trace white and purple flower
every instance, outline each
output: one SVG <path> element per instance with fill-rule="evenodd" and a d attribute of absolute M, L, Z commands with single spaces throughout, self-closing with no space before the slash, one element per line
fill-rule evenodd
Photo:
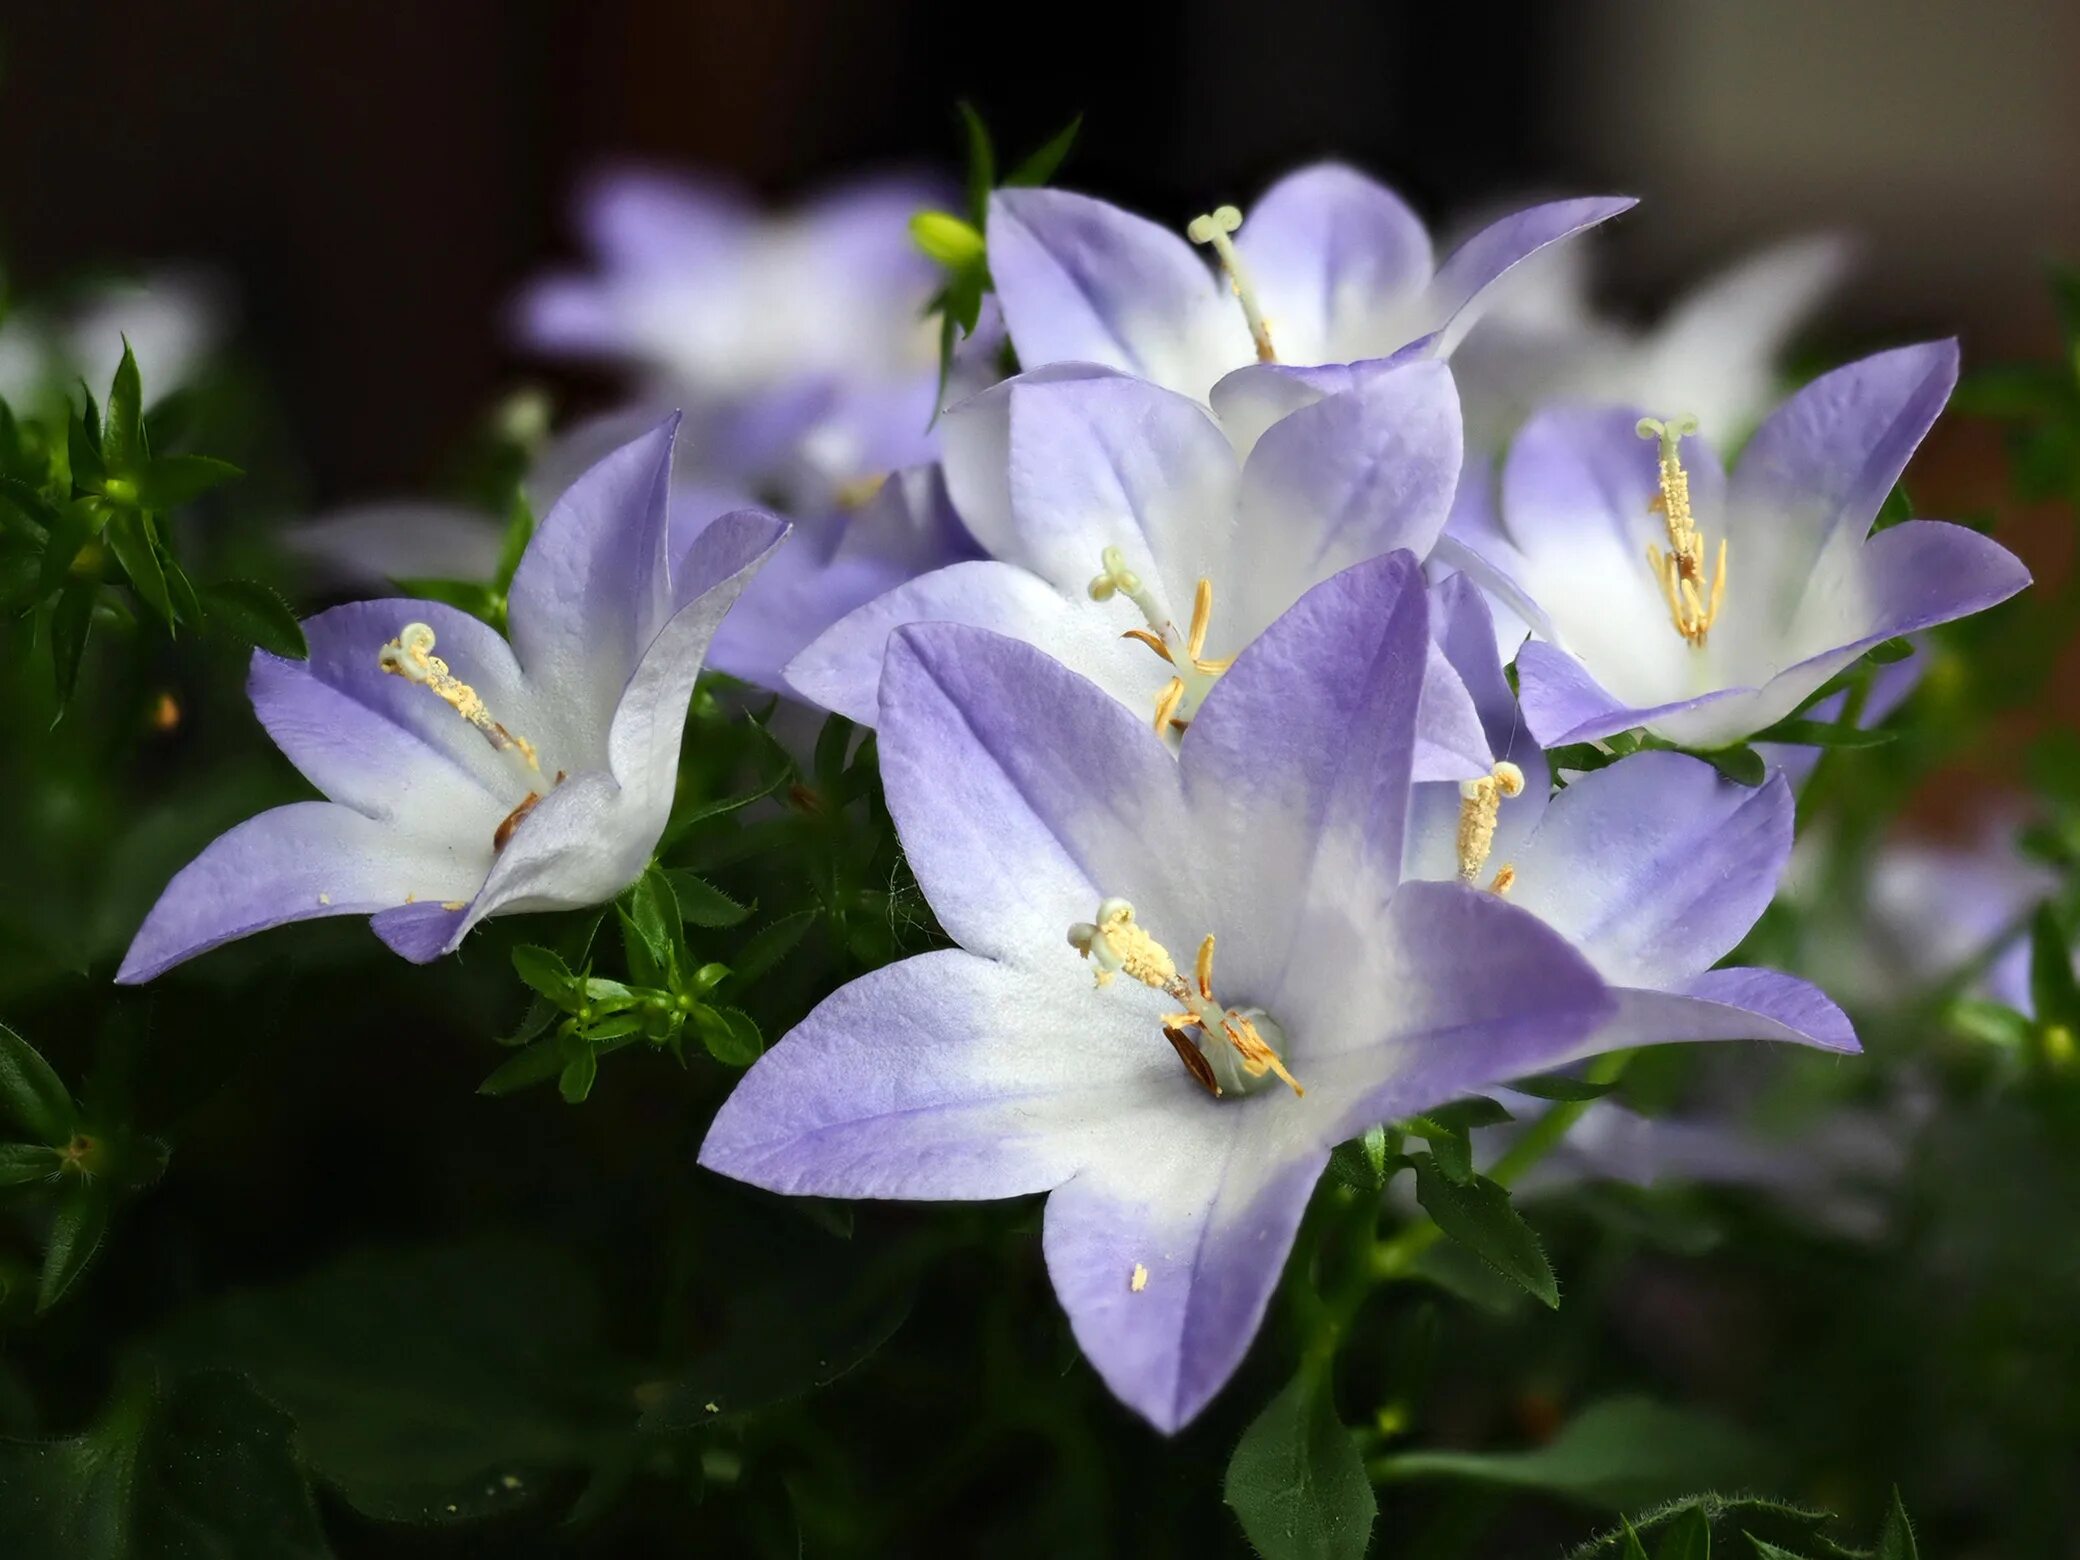
<path fill-rule="evenodd" d="M 1791 714 L 1807 697 L 1877 643 L 1989 608 L 2027 585 L 2029 573 L 2005 548 L 1962 526 L 1913 519 L 1871 535 L 1872 521 L 1956 383 L 1957 350 L 1947 342 L 1883 352 L 1824 375 L 1783 403 L 1758 429 L 1729 477 L 1690 420 L 1659 422 L 1630 411 L 1553 408 L 1534 417 L 1517 437 L 1502 471 L 1499 505 L 1459 504 L 1437 560 L 1467 569 L 1535 634 L 1516 659 L 1526 721 L 1545 745 L 1597 739 L 1638 726 L 1685 747 L 1714 748 L 1739 742 Z"/>
<path fill-rule="evenodd" d="M 953 624 L 902 628 L 888 652 L 879 724 L 889 803 L 920 886 L 959 948 L 909 959 L 841 988 L 755 1066 L 717 1116 L 701 1155 L 709 1168 L 784 1193 L 947 1200 L 1049 1192 L 1043 1241 L 1052 1281 L 1085 1353 L 1115 1394 L 1163 1431 L 1188 1423 L 1235 1370 L 1258 1327 L 1329 1149 L 1370 1126 L 1619 1044 L 1756 1031 L 1722 1016 L 1748 994 L 1688 981 L 1681 993 L 1612 989 L 1565 937 L 1504 897 L 1463 883 L 1410 881 L 1406 869 L 1419 697 L 1431 651 L 1429 605 L 1414 558 L 1404 552 L 1365 561 L 1306 592 L 1214 685 L 1174 751 L 1116 699 L 1025 644 Z M 1741 887 L 1730 910 L 1708 904 L 1748 826 L 1693 861 L 1622 859 L 1643 837 L 1584 838 L 1590 807 L 1533 835 L 1523 854 L 1551 906 L 1622 975 L 1677 966 L 1676 943 L 1715 944 L 1748 907 Z M 1634 920 L 1624 899 L 1655 877 L 1674 881 Z"/>
<path fill-rule="evenodd" d="M 224 942 L 288 922 L 333 915 L 364 914 L 392 950 L 421 963 L 453 950 L 478 921 L 495 914 L 576 907 L 608 901 L 645 868 L 670 813 L 686 706 L 707 645 L 731 603 L 785 534 L 780 521 L 751 511 L 719 518 L 675 558 L 665 511 L 676 421 L 668 421 L 599 462 L 564 493 L 527 548 L 509 592 L 510 643 L 481 621 L 433 601 L 387 600 L 342 605 L 305 622 L 310 659 L 294 662 L 256 651 L 248 687 L 256 712 L 279 748 L 328 799 L 279 806 L 227 832 L 175 877 L 141 926 L 116 978 L 139 983 Z"/>
<path fill-rule="evenodd" d="M 1095 682 L 1166 734 L 1186 727 L 1228 663 L 1312 586 L 1355 563 L 1398 549 L 1427 553 L 1447 517 L 1461 456 L 1458 407 L 1448 368 L 1424 361 L 1399 366 L 1290 414 L 1266 432 L 1241 460 L 1216 417 L 1190 398 L 1110 369 L 1072 363 L 1026 373 L 971 398 L 944 418 L 946 480 L 960 515 L 988 555 L 923 574 L 846 617 L 788 666 L 788 680 L 805 698 L 862 723 L 872 724 L 890 631 L 917 622 L 959 622 L 1024 640 Z M 1419 732 L 1418 777 L 1444 779 L 1486 773 L 1491 757 L 1464 692 L 1439 655 Z"/>

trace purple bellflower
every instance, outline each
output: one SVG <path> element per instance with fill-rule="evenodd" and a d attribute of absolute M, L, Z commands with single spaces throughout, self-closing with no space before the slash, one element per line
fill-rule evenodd
<path fill-rule="evenodd" d="M 328 799 L 279 806 L 225 833 L 174 878 L 139 930 L 116 978 L 134 984 L 223 943 L 275 925 L 322 916 L 368 914 L 378 937 L 405 958 L 424 963 L 453 950 L 479 920 L 494 914 L 576 907 L 608 901 L 644 870 L 670 813 L 686 706 L 708 643 L 731 603 L 785 534 L 780 521 L 749 511 L 715 521 L 674 561 L 665 513 L 675 422 L 668 421 L 600 462 L 566 491 L 529 544 L 509 592 L 510 644 L 480 620 L 436 602 L 385 599 L 340 606 L 306 621 L 310 659 L 294 662 L 256 651 L 248 687 L 256 712 L 279 748 Z"/>
<path fill-rule="evenodd" d="M 1535 634 L 1516 658 L 1526 722 L 1546 746 L 1601 738 L 1637 726 L 1686 747 L 1715 748 L 1739 742 L 1791 714 L 1812 692 L 1878 642 L 1984 610 L 2025 587 L 2029 574 L 2006 549 L 1965 527 L 1914 519 L 1871 535 L 1872 520 L 1956 383 L 1957 349 L 1947 342 L 1883 352 L 1822 376 L 1783 403 L 1758 429 L 1729 478 L 1691 420 L 1640 418 L 1635 412 L 1562 408 L 1537 414 L 1517 437 L 1504 467 L 1499 507 L 1459 504 L 1436 559 L 1468 570 Z"/>
<path fill-rule="evenodd" d="M 840 989 L 753 1067 L 717 1116 L 701 1154 L 707 1167 L 782 1193 L 934 1199 L 994 1198 L 1048 1191 L 1043 1245 L 1054 1286 L 1085 1354 L 1116 1395 L 1165 1432 L 1189 1422 L 1234 1371 L 1258 1327 L 1329 1149 L 1371 1125 L 1646 1036 L 1616 1021 L 1621 1001 L 1563 936 L 1503 896 L 1463 883 L 1406 880 L 1418 699 L 1430 653 L 1429 605 L 1414 558 L 1405 551 L 1365 561 L 1306 592 L 1216 683 L 1174 752 L 1116 699 L 1027 645 L 955 624 L 902 628 L 888 654 L 879 727 L 890 807 L 923 891 L 959 947 L 897 963 Z M 1614 931 L 1612 949 L 1635 949 L 1642 937 Z"/>

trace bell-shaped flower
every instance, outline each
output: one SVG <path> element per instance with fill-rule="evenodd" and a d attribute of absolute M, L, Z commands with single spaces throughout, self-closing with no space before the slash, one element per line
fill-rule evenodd
<path fill-rule="evenodd" d="M 1541 412 L 1518 435 L 1502 471 L 1500 502 L 1491 512 L 1462 503 L 1436 557 L 1469 570 L 1534 632 L 1516 659 L 1526 722 L 1546 746 L 1601 738 L 1636 726 L 1690 748 L 1735 744 L 1787 717 L 1825 682 L 1879 642 L 1984 610 L 2025 587 L 2029 573 L 2005 548 L 1962 526 L 1915 519 L 1871 533 L 1878 511 L 1955 385 L 1957 349 L 1947 342 L 1883 352 L 1824 375 L 1784 402 L 1757 430 L 1729 478 L 1691 418 L 1569 408 Z"/>
<path fill-rule="evenodd" d="M 1091 365 L 1058 365 L 1003 382 L 957 407 L 944 418 L 946 480 L 959 514 L 989 556 L 926 573 L 844 618 L 789 666 L 788 679 L 805 698 L 863 724 L 875 721 L 884 650 L 893 629 L 916 622 L 958 622 L 1025 640 L 1093 681 L 1166 735 L 1185 728 L 1230 661 L 1310 588 L 1350 565 L 1401 548 L 1423 555 L 1444 527 L 1460 462 L 1457 400 L 1446 365 L 1420 361 L 1370 377 L 1358 387 L 1319 399 L 1277 422 L 1240 460 L 1217 419 L 1197 402 L 1139 379 Z M 1464 692 L 1439 655 L 1419 732 L 1417 773 L 1425 779 L 1485 773 L 1492 758 Z"/>
<path fill-rule="evenodd" d="M 1846 270 L 1846 245 L 1831 236 L 1810 236 L 1778 243 L 1747 256 L 1693 287 L 1649 327 L 1599 313 L 1590 298 L 1589 245 L 1553 245 L 1517 267 L 1493 289 L 1475 325 L 1452 358 L 1466 409 L 1469 450 L 1498 451 L 1530 415 L 1548 404 L 1593 404 L 1682 408 L 1728 445 L 1751 431 L 1777 397 L 1784 351 Z"/>
<path fill-rule="evenodd" d="M 707 1167 L 778 1192 L 848 1197 L 983 1200 L 1049 1191 L 1042 1247 L 1056 1291 L 1086 1356 L 1118 1397 L 1166 1432 L 1194 1418 L 1248 1350 L 1331 1147 L 1375 1124 L 1583 1056 L 1613 1007 L 1603 983 L 1560 936 L 1503 898 L 1462 884 L 1402 881 L 1420 688 L 1430 647 L 1427 603 L 1415 559 L 1401 552 L 1362 563 L 1311 589 L 1216 682 L 1175 752 L 1118 700 L 1029 645 L 955 624 L 904 627 L 888 653 L 879 726 L 888 803 L 920 887 L 956 946 L 872 972 L 833 994 L 753 1067 L 717 1115 L 700 1155 Z"/>
<path fill-rule="evenodd" d="M 1298 170 L 1276 183 L 1246 216 L 1228 206 L 1194 220 L 1183 236 L 1096 199 L 1056 189 L 1001 190 L 992 197 L 987 227 L 988 260 L 1008 333 L 1024 368 L 1074 361 L 1109 366 L 1229 411 L 1214 387 L 1235 370 L 1249 370 L 1231 390 L 1239 400 L 1278 389 L 1256 384 L 1260 364 L 1272 374 L 1388 358 L 1407 348 L 1447 356 L 1475 319 L 1475 305 L 1494 282 L 1526 256 L 1630 208 L 1631 199 L 1601 197 L 1553 202 L 1514 213 L 1477 233 L 1439 265 L 1426 227 L 1394 192 L 1347 167 L 1327 162 Z"/>
<path fill-rule="evenodd" d="M 116 978 L 133 984 L 227 941 L 280 924 L 329 915 L 368 915 L 379 938 L 404 957 L 423 963 L 451 950 L 487 915 L 578 907 L 608 901 L 647 866 L 670 813 L 686 707 L 708 643 L 732 601 L 785 533 L 780 521 L 749 511 L 714 522 L 676 561 L 670 552 L 666 505 L 674 426 L 670 421 L 606 457 L 571 486 L 537 530 L 509 593 L 510 644 L 482 621 L 433 601 L 385 600 L 346 604 L 306 620 L 307 662 L 255 652 L 248 687 L 256 712 L 279 748 L 328 799 L 280 806 L 228 831 L 174 878 L 140 928 Z"/>
<path fill-rule="evenodd" d="M 1732 782 L 1703 760 L 1664 751 L 1641 752 L 1574 779 L 1549 800 L 1549 764 L 1520 717 L 1498 658 L 1487 606 L 1475 584 L 1462 573 L 1432 589 L 1437 638 L 1475 702 L 1499 760 L 1488 778 L 1414 787 L 1404 872 L 1409 878 L 1448 879 L 1479 885 L 1537 916 L 1582 954 L 1611 987 L 1617 1006 L 1596 1035 L 1599 1049 L 1682 1040 L 1778 1040 L 1849 1052 L 1859 1049 L 1846 1015 L 1810 982 L 1764 968 L 1714 968 L 1743 939 L 1775 897 L 1794 845 L 1794 805 L 1790 782 L 1780 773 L 1755 788 Z"/>

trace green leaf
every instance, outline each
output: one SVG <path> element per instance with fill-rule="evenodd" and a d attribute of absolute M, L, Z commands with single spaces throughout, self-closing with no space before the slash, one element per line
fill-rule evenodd
<path fill-rule="evenodd" d="M 1709 1522 L 1701 1508 L 1694 1508 L 1669 1525 L 1654 1553 L 1654 1560 L 1710 1560 L 1712 1540 Z"/>
<path fill-rule="evenodd" d="M 139 595 L 155 613 L 171 627 L 174 621 L 174 611 L 167 582 L 146 516 L 139 511 L 123 510 L 113 516 L 105 531 L 110 549 Z"/>
<path fill-rule="evenodd" d="M 1751 1546 L 1767 1544 L 1776 1553 L 1819 1560 L 1871 1560 L 1866 1551 L 1846 1549 L 1826 1538 L 1822 1531 L 1829 1519 L 1827 1514 L 1755 1496 L 1725 1497 L 1706 1492 L 1674 1500 L 1572 1550 L 1567 1560 L 1628 1560 L 1633 1551 L 1627 1547 L 1627 1532 L 1650 1536 L 1664 1533 L 1696 1511 L 1702 1513 L 1713 1536 L 1728 1552 L 1741 1553 L 1740 1539 Z"/>
<path fill-rule="evenodd" d="M 516 490 L 508 514 L 506 527 L 502 537 L 501 551 L 493 581 L 495 591 L 501 596 L 507 592 L 536 529 L 536 516 L 524 490 Z"/>
<path fill-rule="evenodd" d="M 234 579 L 203 585 L 198 594 L 208 625 L 245 644 L 252 645 L 288 660 L 306 660 L 310 652 L 297 616 L 282 597 L 270 587 L 257 581 Z"/>
<path fill-rule="evenodd" d="M 683 932 L 677 896 L 661 870 L 653 863 L 617 901 L 617 912 L 622 923 L 624 944 L 636 982 L 657 988 L 669 984 L 680 966 L 683 947 Z"/>
<path fill-rule="evenodd" d="M 39 1279 L 36 1309 L 40 1315 L 54 1307 L 71 1290 L 96 1253 L 105 1234 L 114 1192 L 105 1184 L 80 1177 L 67 1184 L 51 1226 Z"/>
<path fill-rule="evenodd" d="M 179 454 L 153 458 L 136 479 L 137 499 L 140 506 L 161 513 L 182 507 L 214 488 L 245 475 L 240 468 L 222 460 L 200 455 Z"/>
<path fill-rule="evenodd" d="M 1509 1082 L 1504 1087 L 1512 1091 L 1551 1101 L 1561 1102 L 1590 1101 L 1606 1096 L 1616 1087 L 1616 1083 L 1599 1083 L 1562 1074 L 1548 1074 Z"/>
<path fill-rule="evenodd" d="M 93 499 L 73 500 L 57 512 L 45 543 L 38 583 L 38 595 L 47 595 L 64 585 L 83 548 L 98 535 L 106 522 L 108 511 Z"/>
<path fill-rule="evenodd" d="M 295 1454 L 295 1425 L 233 1372 L 212 1371 L 186 1376 L 167 1390 L 134 1390 L 118 1399 L 93 1430 L 65 1439 L 0 1440 L 0 1554 L 31 1560 L 246 1560 L 329 1560 L 330 1550 Z"/>
<path fill-rule="evenodd" d="M 98 587 L 92 580 L 73 580 L 67 584 L 50 614 L 49 629 L 56 699 L 60 719 L 69 704 L 76 686 L 90 632 Z"/>
<path fill-rule="evenodd" d="M 0 1143 L 0 1188 L 52 1180 L 58 1172 L 62 1161 L 58 1148 L 44 1144 Z"/>
<path fill-rule="evenodd" d="M 523 944 L 513 948 L 511 958 L 515 971 L 530 988 L 565 1012 L 574 1012 L 584 1002 L 581 983 L 558 953 L 544 947 Z"/>
<path fill-rule="evenodd" d="M 238 1368 L 295 1419 L 304 1465 L 356 1510 L 378 1520 L 452 1524 L 500 1514 L 528 1504 L 547 1491 L 543 1473 L 584 1465 L 593 1450 L 625 1427 L 636 1373 L 606 1350 L 589 1254 L 534 1242 L 445 1240 L 423 1246 L 347 1255 L 285 1286 L 239 1290 L 183 1315 L 153 1343 L 160 1357 L 184 1363 Z"/>
<path fill-rule="evenodd" d="M 977 228 L 985 225 L 990 194 L 996 185 L 994 150 L 987 127 L 971 103 L 962 99 L 956 106 L 963 124 L 966 144 L 965 187 L 970 217 Z"/>
<path fill-rule="evenodd" d="M 2036 1019 L 2042 1025 L 2061 1025 L 2080 1037 L 2080 983 L 2076 983 L 2072 952 L 2073 942 L 2052 906 L 2046 903 L 2038 908 L 2031 921 L 2030 946 L 2030 991 Z"/>
<path fill-rule="evenodd" d="M 1449 1479 L 1533 1492 L 1612 1509 L 1633 1507 L 1720 1482 L 1747 1482 L 1764 1466 L 1764 1455 L 1747 1435 L 1719 1419 L 1637 1398 L 1616 1398 L 1593 1405 L 1574 1417 L 1550 1443 L 1530 1450 L 1489 1452 L 1418 1449 L 1378 1459 L 1371 1465 L 1375 1478 L 1390 1480 Z M 1664 1526 L 1644 1517 L 1635 1525 L 1643 1536 Z"/>
<path fill-rule="evenodd" d="M 100 447 L 103 462 L 108 472 L 129 476 L 145 464 L 146 450 L 142 409 L 143 394 L 138 367 L 129 343 L 125 337 L 123 354 L 111 385 L 103 419 Z"/>
<path fill-rule="evenodd" d="M 570 1057 L 561 1070 L 558 1081 L 559 1093 L 567 1104 L 578 1105 L 587 1099 L 596 1080 L 598 1067 L 597 1052 L 589 1045 L 584 1045 Z"/>
<path fill-rule="evenodd" d="M 1622 1560 L 1648 1560 L 1645 1550 L 1630 1522 L 1621 1520 L 1625 1543 Z"/>
<path fill-rule="evenodd" d="M 1377 1514 L 1377 1502 L 1362 1459 L 1350 1432 L 1339 1422 L 1323 1373 L 1303 1369 L 1262 1411 L 1244 1433 L 1226 1469 L 1222 1495 L 1263 1560 L 1363 1560 Z"/>
<path fill-rule="evenodd" d="M 1328 1169 L 1340 1183 L 1360 1192 L 1375 1193 L 1383 1189 L 1387 1179 L 1386 1129 L 1376 1124 L 1358 1138 L 1338 1145 L 1332 1153 Z"/>
<path fill-rule="evenodd" d="M 1873 534 L 1913 519 L 1913 504 L 1903 483 L 1895 483 L 1881 506 L 1871 528 Z"/>
<path fill-rule="evenodd" d="M 741 1069 L 748 1067 L 764 1053 L 764 1042 L 758 1027 L 748 1014 L 737 1008 L 705 1008 L 696 1010 L 696 1024 L 704 1045 L 712 1057 L 723 1065 Z"/>
<path fill-rule="evenodd" d="M 0 1116 L 12 1121 L 48 1146 L 63 1147 L 78 1128 L 78 1114 L 70 1094 L 54 1070 L 35 1049 L 4 1023 L 0 1023 Z"/>
<path fill-rule="evenodd" d="M 1753 787 L 1761 785 L 1767 777 L 1767 768 L 1763 759 L 1752 747 L 1743 744 L 1725 748 L 1696 752 L 1695 756 L 1710 764 L 1728 778 L 1744 786 Z"/>
<path fill-rule="evenodd" d="M 1753 740 L 1824 748 L 1863 749 L 1887 745 L 1896 739 L 1897 733 L 1891 730 L 1861 727 L 1840 722 L 1823 722 L 1794 718 L 1781 721 L 1756 734 Z"/>
<path fill-rule="evenodd" d="M 1474 1174 L 1469 1133 L 1464 1126 L 1424 1116 L 1411 1119 L 1406 1125 L 1409 1133 L 1429 1143 L 1431 1152 L 1429 1156 L 1438 1171 L 1450 1180 L 1461 1185 L 1472 1181 Z"/>
<path fill-rule="evenodd" d="M 1746 1535 L 1756 1560 L 1802 1560 L 1802 1557 L 1789 1550 L 1750 1535 Z"/>
<path fill-rule="evenodd" d="M 702 928 L 723 928 L 742 924 L 754 911 L 756 906 L 740 903 L 696 874 L 682 869 L 668 869 L 664 875 L 676 900 L 683 923 Z"/>
<path fill-rule="evenodd" d="M 1891 665 L 1907 660 L 1915 654 L 1915 647 L 1910 640 L 1900 637 L 1894 637 L 1881 642 L 1866 653 L 1869 659 L 1877 665 Z"/>
<path fill-rule="evenodd" d="M 90 391 L 85 397 L 86 407 L 84 415 L 74 414 L 67 422 L 67 455 L 76 487 L 94 493 L 100 492 L 106 481 L 106 472 L 99 446 L 100 428 L 98 408 Z"/>
<path fill-rule="evenodd" d="M 1444 1234 L 1468 1248 L 1501 1275 L 1513 1281 L 1551 1308 L 1560 1305 L 1557 1281 L 1535 1234 L 1511 1205 L 1506 1188 L 1478 1174 L 1462 1184 L 1453 1180 L 1427 1155 L 1415 1155 L 1418 1200 Z"/>
<path fill-rule="evenodd" d="M 1896 1487 L 1879 1537 L 1875 1560 L 1919 1560 L 1918 1545 L 1909 1519 Z"/>
<path fill-rule="evenodd" d="M 817 919 L 819 912 L 814 909 L 805 909 L 771 922 L 749 940 L 732 963 L 732 980 L 738 988 L 748 986 L 787 956 L 800 942 Z"/>
<path fill-rule="evenodd" d="M 1079 113 L 1061 130 L 1017 165 L 1002 181 L 1005 188 L 1037 187 L 1046 184 L 1058 170 L 1077 140 L 1084 117 Z"/>
<path fill-rule="evenodd" d="M 543 1039 L 527 1046 L 510 1057 L 482 1081 L 477 1092 L 484 1095 L 501 1096 L 542 1083 L 559 1076 L 565 1065 L 565 1058 L 557 1040 Z"/>

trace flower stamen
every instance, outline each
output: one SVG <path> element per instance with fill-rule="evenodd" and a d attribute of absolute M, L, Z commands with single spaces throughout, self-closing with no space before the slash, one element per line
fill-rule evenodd
<path fill-rule="evenodd" d="M 1211 578 L 1201 577 L 1195 586 L 1193 616 L 1181 642 L 1174 622 L 1166 616 L 1139 576 L 1127 566 L 1122 549 L 1108 545 L 1101 554 L 1102 571 L 1092 579 L 1086 591 L 1093 601 L 1104 602 L 1119 594 L 1128 597 L 1142 613 L 1147 626 L 1126 629 L 1121 636 L 1143 644 L 1177 671 L 1158 696 L 1153 726 L 1159 735 L 1188 726 L 1192 715 L 1215 679 L 1232 666 L 1232 658 L 1208 658 L 1203 654 L 1210 626 L 1213 597 Z"/>
<path fill-rule="evenodd" d="M 1243 218 L 1238 208 L 1232 205 L 1224 205 L 1194 219 L 1187 227 L 1187 236 L 1193 244 L 1211 245 L 1243 310 L 1260 362 L 1277 362 L 1268 324 L 1259 306 L 1252 280 L 1231 237 L 1242 225 Z"/>
<path fill-rule="evenodd" d="M 478 692 L 454 675 L 445 661 L 432 653 L 436 640 L 434 630 L 425 623 L 407 623 L 397 636 L 380 648 L 377 661 L 382 671 L 427 687 L 481 733 L 495 750 L 513 753 L 531 772 L 540 773 L 537 751 L 526 738 L 516 735 L 492 716 Z"/>
<path fill-rule="evenodd" d="M 1691 513 L 1688 477 L 1679 457 L 1680 439 L 1697 431 L 1697 418 L 1688 415 L 1668 420 L 1641 418 L 1635 427 L 1639 437 L 1659 440 L 1658 495 L 1648 507 L 1664 517 L 1670 549 L 1666 556 L 1651 542 L 1646 548 L 1648 562 L 1668 606 L 1674 628 L 1694 647 L 1701 648 L 1722 607 L 1727 579 L 1727 539 L 1720 539 L 1713 569 L 1708 576 L 1704 568 L 1705 543 Z"/>
<path fill-rule="evenodd" d="M 1492 850 L 1502 800 L 1520 795 L 1526 785 L 1521 768 L 1506 760 L 1495 763 L 1489 775 L 1460 783 L 1461 806 L 1456 842 L 1460 880 L 1470 884 L 1477 880 Z M 1497 876 L 1497 893 L 1506 892 L 1516 873 L 1506 865 Z"/>
<path fill-rule="evenodd" d="M 1121 898 L 1108 898 L 1099 905 L 1095 921 L 1072 924 L 1067 934 L 1070 945 L 1094 964 L 1095 983 L 1102 989 L 1119 973 L 1173 998 L 1184 1010 L 1162 1016 L 1160 1027 L 1193 1077 L 1214 1096 L 1246 1092 L 1254 1082 L 1273 1075 L 1300 1096 L 1305 1092 L 1258 1027 L 1258 1020 L 1270 1021 L 1258 1010 L 1223 1007 L 1214 996 L 1212 982 L 1215 937 L 1208 935 L 1199 948 L 1191 981 L 1181 976 L 1171 955 L 1135 920 L 1133 906 Z"/>

